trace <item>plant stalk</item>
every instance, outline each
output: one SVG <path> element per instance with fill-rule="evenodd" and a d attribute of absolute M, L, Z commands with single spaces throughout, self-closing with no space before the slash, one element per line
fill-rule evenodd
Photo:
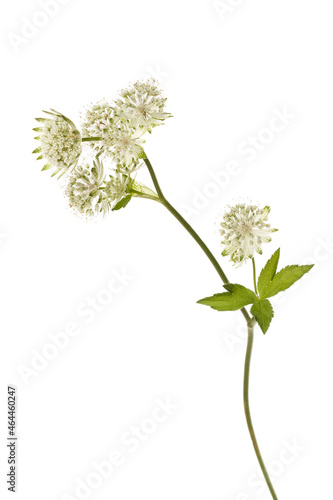
<path fill-rule="evenodd" d="M 144 160 L 149 172 L 153 182 L 154 186 L 159 197 L 160 201 L 167 209 L 189 233 L 197 243 L 206 255 L 214 267 L 224 284 L 230 283 L 218 262 L 212 253 L 207 246 L 200 237 L 194 230 L 192 227 L 181 215 L 168 201 L 165 197 L 161 189 L 155 173 L 153 168 L 148 158 L 145 158 Z M 252 319 L 245 308 L 243 308 L 240 310 L 243 315 L 247 323 Z"/>
<path fill-rule="evenodd" d="M 254 431 L 249 406 L 249 377 L 251 356 L 252 352 L 254 327 L 256 323 L 255 319 L 251 317 L 245 308 L 242 308 L 241 311 L 247 323 L 248 329 L 248 340 L 245 363 L 244 374 L 244 405 L 246 420 L 256 455 L 268 487 L 274 500 L 278 500 L 260 452 Z M 214 267 L 224 284 L 229 283 L 228 279 L 218 262 L 207 246 L 191 226 L 168 201 L 165 197 L 160 186 L 153 168 L 148 158 L 144 159 L 158 196 L 160 203 L 164 205 L 170 213 L 174 216 L 193 238 L 204 252 Z M 255 262 L 252 258 L 253 268 L 253 275 L 256 295 L 257 293 Z"/>
<path fill-rule="evenodd" d="M 249 379 L 251 358 L 253 343 L 253 339 L 254 325 L 250 323 L 248 325 L 248 339 L 245 362 L 244 375 L 243 397 L 244 401 L 244 407 L 247 424 L 253 445 L 256 455 L 265 479 L 267 485 L 274 500 L 279 500 L 275 492 L 268 473 L 261 454 L 256 437 L 254 430 L 250 411 L 249 402 Z"/>
<path fill-rule="evenodd" d="M 256 270 L 255 261 L 254 257 L 252 257 L 253 273 L 254 289 L 257 296 L 258 294 L 257 285 L 256 274 Z"/>

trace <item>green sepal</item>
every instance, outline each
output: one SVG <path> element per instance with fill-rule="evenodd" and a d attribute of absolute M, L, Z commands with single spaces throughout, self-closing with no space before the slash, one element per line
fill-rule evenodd
<path fill-rule="evenodd" d="M 74 123 L 67 117 L 61 113 L 51 108 L 50 107 L 51 111 L 47 111 L 43 110 L 44 113 L 64 119 L 68 124 L 70 124 L 73 129 L 73 130 L 77 130 L 77 129 Z"/>
<path fill-rule="evenodd" d="M 59 176 L 57 177 L 57 181 L 58 180 L 69 171 L 69 168 L 60 168 L 57 172 L 57 173 L 60 172 Z"/>
<path fill-rule="evenodd" d="M 112 211 L 114 211 L 118 210 L 127 206 L 127 205 L 130 201 L 132 197 L 132 195 L 127 195 L 118 202 L 112 209 Z"/>
<path fill-rule="evenodd" d="M 33 154 L 37 153 L 41 153 L 42 151 L 41 147 L 39 147 L 35 149 L 32 153 Z"/>
<path fill-rule="evenodd" d="M 274 312 L 271 303 L 266 299 L 257 299 L 254 303 L 251 308 L 251 312 L 257 321 L 260 327 L 264 334 L 266 333 L 270 325 L 271 321 L 274 316 Z"/>
<path fill-rule="evenodd" d="M 44 158 L 42 154 L 36 158 L 38 159 L 36 160 L 40 160 Z"/>
<path fill-rule="evenodd" d="M 42 169 L 41 171 L 44 171 L 49 169 L 53 167 L 49 164 L 45 164 Z"/>
<path fill-rule="evenodd" d="M 56 176 L 61 170 L 61 168 L 57 168 L 59 169 L 55 170 L 51 176 L 52 177 Z"/>
<path fill-rule="evenodd" d="M 257 297 L 254 292 L 239 284 L 227 284 L 223 286 L 228 291 L 223 293 L 219 293 L 209 297 L 200 300 L 196 303 L 209 306 L 214 309 L 220 311 L 234 311 L 240 309 L 249 304 L 251 304 L 257 300 Z"/>
<path fill-rule="evenodd" d="M 31 129 L 36 132 L 42 132 L 43 130 L 44 129 L 40 127 L 36 127 L 36 128 Z"/>

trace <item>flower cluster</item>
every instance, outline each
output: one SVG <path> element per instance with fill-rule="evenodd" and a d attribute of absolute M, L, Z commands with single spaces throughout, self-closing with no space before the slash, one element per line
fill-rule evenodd
<path fill-rule="evenodd" d="M 43 170 L 51 168 L 55 169 L 53 175 L 60 173 L 61 176 L 70 169 L 75 167 L 82 152 L 81 136 L 79 132 L 71 121 L 63 115 L 57 112 L 49 113 L 55 118 L 38 118 L 37 121 L 43 123 L 43 127 L 36 128 L 33 130 L 41 133 L 35 139 L 40 141 L 40 147 L 36 148 L 32 153 L 40 153 L 39 159 L 46 159 L 48 163 L 44 165 Z"/>
<path fill-rule="evenodd" d="M 164 111 L 166 101 L 154 80 L 150 79 L 145 82 L 137 82 L 127 89 L 120 92 L 120 96 L 112 105 L 103 100 L 89 106 L 84 115 L 82 126 L 82 136 L 70 120 L 60 113 L 53 111 L 50 119 L 44 118 L 36 119 L 43 123 L 43 127 L 34 129 L 42 134 L 36 138 L 40 141 L 40 147 L 33 152 L 41 154 L 38 159 L 44 158 L 48 161 L 43 170 L 53 167 L 57 170 L 53 174 L 72 172 L 66 191 L 70 204 L 78 213 L 93 216 L 107 211 L 128 195 L 134 180 L 131 176 L 141 165 L 141 160 L 146 158 L 143 148 L 144 141 L 143 135 L 164 122 L 171 114 Z M 92 165 L 86 164 L 77 166 L 82 150 L 82 141 L 90 146 L 96 157 Z M 112 173 L 105 173 L 100 159 L 112 161 Z M 139 195 L 134 191 L 131 195 Z"/>
<path fill-rule="evenodd" d="M 115 115 L 121 119 L 126 121 L 131 127 L 140 129 L 145 132 L 151 132 L 154 127 L 162 124 L 165 119 L 172 115 L 164 111 L 166 100 L 161 94 L 154 80 L 151 79 L 146 82 L 137 82 L 131 87 L 122 91 L 120 94 L 121 98 L 115 101 Z"/>
<path fill-rule="evenodd" d="M 240 203 L 232 207 L 226 212 L 220 225 L 220 233 L 222 237 L 222 243 L 225 247 L 222 253 L 223 256 L 230 256 L 230 260 L 238 266 L 242 265 L 247 259 L 252 258 L 256 252 L 260 254 L 262 253 L 261 245 L 265 242 L 271 242 L 270 234 L 278 230 L 272 228 L 267 222 L 267 218 L 270 212 L 270 207 L 267 206 L 262 209 L 256 205 Z"/>
<path fill-rule="evenodd" d="M 71 206 L 79 215 L 94 216 L 101 214 L 105 215 L 113 206 L 126 196 L 127 192 L 128 178 L 118 173 L 113 176 L 109 175 L 109 180 L 106 180 L 106 177 L 102 162 L 97 158 L 93 163 L 92 168 L 88 165 L 77 167 L 70 178 L 66 191 Z"/>
<path fill-rule="evenodd" d="M 134 172 L 139 166 L 140 159 L 144 156 L 143 145 L 145 141 L 142 137 L 146 132 L 151 132 L 153 128 L 164 123 L 162 122 L 172 114 L 164 112 L 166 98 L 162 97 L 161 92 L 152 78 L 144 82 L 137 82 L 131 87 L 120 92 L 120 98 L 116 100 L 113 106 L 109 105 L 106 101 L 102 101 L 88 108 L 82 126 L 84 136 L 91 139 L 90 144 L 93 149 L 105 157 L 109 157 L 115 162 L 119 169 L 127 173 Z M 94 137 L 100 138 L 100 142 L 94 141 Z"/>

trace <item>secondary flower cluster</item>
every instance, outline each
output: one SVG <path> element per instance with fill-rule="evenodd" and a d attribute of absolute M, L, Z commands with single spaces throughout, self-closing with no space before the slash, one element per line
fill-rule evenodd
<path fill-rule="evenodd" d="M 238 203 L 227 211 L 224 215 L 223 220 L 220 225 L 220 233 L 222 237 L 222 243 L 225 247 L 222 253 L 223 256 L 230 256 L 230 260 L 238 266 L 242 265 L 248 258 L 253 258 L 255 252 L 262 254 L 262 243 L 271 241 L 270 234 L 278 230 L 273 229 L 267 221 L 268 216 L 270 212 L 270 207 L 266 206 L 262 209 L 257 206 L 252 204 Z"/>
<path fill-rule="evenodd" d="M 143 82 L 137 82 L 126 90 L 122 90 L 118 99 L 111 104 L 104 100 L 89 106 L 84 114 L 81 134 L 72 121 L 60 113 L 53 110 L 49 113 L 50 117 L 37 119 L 43 126 L 33 129 L 40 134 L 35 138 L 40 141 L 40 146 L 33 151 L 39 154 L 38 159 L 43 159 L 47 161 L 42 170 L 53 169 L 53 175 L 71 174 L 65 192 L 72 206 L 79 214 L 90 216 L 107 213 L 110 208 L 114 208 L 129 192 L 134 180 L 131 176 L 141 165 L 141 160 L 145 158 L 143 135 L 164 122 L 171 114 L 164 111 L 166 101 L 153 78 Z M 82 142 L 86 142 L 95 154 L 95 161 L 91 164 L 78 165 L 82 150 Z M 106 171 L 101 159 L 112 161 L 110 173 Z"/>

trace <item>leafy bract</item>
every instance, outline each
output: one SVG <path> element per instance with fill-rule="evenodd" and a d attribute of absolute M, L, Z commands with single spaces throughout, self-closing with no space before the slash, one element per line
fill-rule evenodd
<path fill-rule="evenodd" d="M 266 299 L 261 300 L 259 299 L 251 306 L 251 312 L 257 321 L 260 327 L 264 334 L 266 333 L 270 325 L 271 321 L 274 316 L 274 312 L 271 303 Z"/>
<path fill-rule="evenodd" d="M 258 281 L 258 290 L 260 297 L 263 297 L 267 288 L 268 288 L 276 272 L 279 260 L 280 254 L 280 249 L 278 249 L 267 262 L 263 268 L 260 274 Z"/>
<path fill-rule="evenodd" d="M 221 311 L 232 311 L 240 309 L 249 304 L 253 303 L 257 298 L 254 292 L 241 285 L 237 284 L 228 284 L 223 286 L 229 291 L 223 293 L 219 293 L 209 297 L 199 300 L 198 303 L 209 306 L 216 310 Z"/>
<path fill-rule="evenodd" d="M 296 265 L 292 265 L 286 267 L 274 275 L 273 279 L 267 285 L 264 290 L 264 293 L 259 295 L 262 299 L 271 297 L 287 289 L 291 286 L 297 281 L 305 274 L 310 271 L 313 265 L 304 265 L 300 266 Z"/>
<path fill-rule="evenodd" d="M 115 211 L 125 207 L 130 201 L 132 197 L 132 195 L 128 195 L 123 198 L 114 206 L 112 210 Z"/>

